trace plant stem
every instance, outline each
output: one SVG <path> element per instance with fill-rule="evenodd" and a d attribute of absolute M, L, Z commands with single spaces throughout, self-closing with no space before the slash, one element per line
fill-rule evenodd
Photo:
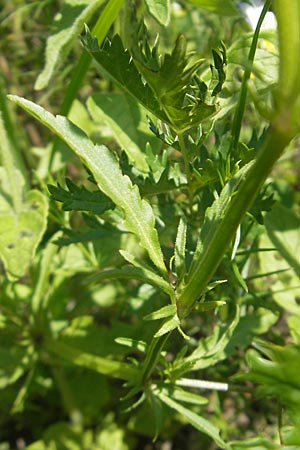
<path fill-rule="evenodd" d="M 188 315 L 196 299 L 201 297 L 220 263 L 230 243 L 234 237 L 237 228 L 241 222 L 245 214 L 252 204 L 258 192 L 271 170 L 274 164 L 278 159 L 293 136 L 293 132 L 290 127 L 290 115 L 288 110 L 283 110 L 278 115 L 269 129 L 265 143 L 259 153 L 255 162 L 248 172 L 236 191 L 224 213 L 223 218 L 219 223 L 204 250 L 198 265 L 193 272 L 182 292 L 177 304 L 178 308 L 178 314 L 182 318 Z"/>
<path fill-rule="evenodd" d="M 271 0 L 267 0 L 260 15 L 258 22 L 256 26 L 251 45 L 248 57 L 241 86 L 240 98 L 236 109 L 233 121 L 232 132 L 232 148 L 236 150 L 239 140 L 240 134 L 245 107 L 246 103 L 247 93 L 247 83 L 250 77 L 252 69 L 259 36 L 261 26 L 267 12 L 268 12 L 271 2 Z"/>
<path fill-rule="evenodd" d="M 184 134 L 183 132 L 179 133 L 178 134 L 178 140 L 183 158 L 184 164 L 184 168 L 187 180 L 187 185 L 189 204 L 190 214 L 192 214 L 193 208 L 193 204 L 194 190 L 192 182 L 192 173 L 190 168 L 190 164 L 188 154 L 185 143 Z"/>

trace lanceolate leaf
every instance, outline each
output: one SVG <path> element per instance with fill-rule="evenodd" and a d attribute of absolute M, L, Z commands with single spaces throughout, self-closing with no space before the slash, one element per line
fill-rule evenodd
<path fill-rule="evenodd" d="M 104 146 L 94 145 L 83 132 L 66 118 L 62 116 L 53 116 L 53 115 L 34 103 L 16 96 L 9 96 L 9 98 L 22 107 L 45 125 L 68 144 L 73 151 L 79 156 L 92 173 L 100 189 L 117 205 L 123 210 L 125 217 L 125 224 L 130 232 L 134 233 L 138 238 L 142 247 L 146 249 L 152 261 L 167 278 L 167 273 L 155 226 L 155 219 L 153 211 L 151 207 L 145 200 L 141 199 L 137 186 L 132 185 L 131 181 L 128 177 L 123 175 L 113 154 Z"/>
<path fill-rule="evenodd" d="M 175 244 L 174 254 L 176 274 L 180 281 L 185 274 L 186 272 L 185 258 L 186 246 L 186 242 L 187 224 L 185 219 L 181 218 L 178 228 L 177 233 Z"/>
<path fill-rule="evenodd" d="M 176 401 L 172 399 L 162 391 L 158 391 L 157 394 L 161 401 L 171 408 L 179 413 L 188 420 L 189 423 L 195 427 L 195 428 L 211 437 L 217 444 L 220 448 L 225 449 L 229 448 L 224 441 L 220 438 L 220 431 L 217 427 L 207 420 L 197 414 L 191 410 L 185 407 Z"/>
<path fill-rule="evenodd" d="M 62 8 L 57 14 L 54 19 L 54 23 L 53 30 L 47 41 L 45 60 L 46 60 L 44 68 L 36 80 L 35 89 L 42 89 L 47 86 L 50 80 L 61 63 L 67 55 L 71 48 L 72 44 L 80 33 L 85 22 L 88 22 L 92 16 L 97 10 L 104 0 L 64 0 Z"/>

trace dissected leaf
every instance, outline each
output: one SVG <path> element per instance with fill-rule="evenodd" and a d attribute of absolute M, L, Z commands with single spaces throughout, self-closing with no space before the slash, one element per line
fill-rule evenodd
<path fill-rule="evenodd" d="M 142 75 L 146 82 L 154 93 L 159 102 L 160 107 L 164 112 L 168 119 L 167 123 L 177 132 L 182 132 L 191 128 L 197 125 L 207 118 L 213 115 L 217 110 L 215 105 L 204 103 L 200 94 L 194 82 L 194 77 L 204 60 L 193 58 L 187 51 L 187 43 L 186 38 L 182 35 L 178 36 L 171 54 L 165 54 L 163 57 L 158 55 L 158 41 L 151 50 L 149 46 L 146 35 L 146 30 L 143 30 L 139 45 L 132 48 L 132 54 L 135 64 Z"/>
<path fill-rule="evenodd" d="M 68 54 L 74 41 L 76 40 L 82 29 L 85 22 L 88 22 L 93 15 L 104 1 L 105 0 L 64 0 L 61 10 L 56 15 L 54 18 L 54 24 L 52 34 L 48 37 L 47 42 L 44 68 L 38 77 L 35 84 L 35 89 L 39 90 L 45 88 Z"/>
<path fill-rule="evenodd" d="M 161 272 L 167 277 L 167 273 L 155 225 L 155 217 L 150 204 L 141 198 L 137 186 L 132 185 L 131 181 L 127 176 L 123 176 L 116 159 L 112 153 L 104 146 L 94 145 L 81 130 L 69 121 L 66 117 L 53 115 L 34 103 L 16 96 L 10 96 L 8 97 L 39 120 L 68 144 L 73 151 L 80 157 L 92 173 L 100 189 L 117 205 L 123 210 L 125 217 L 125 224 L 128 230 L 133 233 L 138 237 L 141 246 L 146 249 L 151 259 Z"/>
<path fill-rule="evenodd" d="M 92 192 L 87 189 L 83 186 L 78 186 L 73 183 L 70 179 L 66 179 L 66 183 L 68 190 L 63 189 L 59 184 L 57 186 L 47 185 L 52 199 L 63 203 L 63 209 L 66 211 L 89 211 L 95 214 L 101 214 L 108 209 L 112 209 L 114 205 L 107 196 L 100 191 L 96 191 Z"/>
<path fill-rule="evenodd" d="M 124 49 L 120 36 L 115 35 L 111 42 L 107 41 L 101 50 L 99 46 L 97 40 L 87 33 L 83 40 L 84 45 L 98 63 L 103 71 L 126 92 L 132 96 L 150 112 L 158 118 L 172 127 L 182 132 L 198 124 L 214 114 L 217 110 L 216 106 L 203 103 L 200 98 L 195 97 L 193 101 L 187 102 L 186 95 L 189 91 L 189 84 L 202 61 L 197 61 L 191 64 L 186 54 L 186 41 L 182 35 L 176 41 L 175 47 L 171 55 L 166 54 L 161 67 L 151 67 L 151 62 L 145 62 L 143 53 L 139 54 L 137 48 L 134 55 L 134 62 L 129 51 Z"/>
<path fill-rule="evenodd" d="M 0 227 L 1 231 L 0 238 L 0 255 L 6 269 L 7 275 L 11 281 L 21 277 L 25 274 L 45 231 L 47 223 L 48 203 L 44 195 L 38 191 L 34 190 L 28 192 L 26 199 L 22 205 L 20 211 L 6 210 L 0 212 Z"/>
<path fill-rule="evenodd" d="M 132 96 L 149 111 L 164 122 L 168 121 L 167 116 L 161 110 L 158 102 L 149 86 L 143 83 L 141 76 L 133 62 L 130 54 L 128 50 L 124 48 L 121 39 L 119 35 L 115 35 L 110 43 L 107 39 L 102 48 L 99 47 L 97 39 L 92 37 L 89 32 L 82 38 L 86 50 L 90 52 L 93 58 L 99 63 L 101 70 L 115 82 L 117 83 L 119 87 Z"/>

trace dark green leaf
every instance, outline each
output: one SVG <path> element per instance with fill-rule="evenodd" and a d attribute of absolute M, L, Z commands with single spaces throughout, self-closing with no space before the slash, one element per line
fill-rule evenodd
<path fill-rule="evenodd" d="M 66 179 L 66 183 L 68 190 L 63 189 L 58 183 L 57 187 L 52 185 L 47 185 L 52 198 L 55 200 L 63 203 L 63 209 L 66 211 L 70 211 L 74 210 L 79 211 L 89 211 L 95 214 L 101 214 L 108 209 L 112 209 L 114 205 L 108 197 L 99 191 L 95 191 L 91 192 L 83 186 L 80 187 L 74 184 L 70 179 Z"/>

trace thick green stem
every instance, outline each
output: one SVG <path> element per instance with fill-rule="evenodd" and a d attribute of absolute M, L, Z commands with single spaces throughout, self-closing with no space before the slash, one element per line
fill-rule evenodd
<path fill-rule="evenodd" d="M 280 58 L 278 94 L 282 103 L 293 102 L 298 95 L 299 97 L 300 85 L 299 67 L 300 47 L 300 0 L 274 0 L 274 8 L 278 24 L 279 46 Z"/>
<path fill-rule="evenodd" d="M 223 219 L 219 223 L 205 248 L 198 265 L 193 272 L 181 294 L 178 303 L 178 313 L 181 318 L 186 316 L 191 310 L 196 299 L 201 297 L 220 263 L 229 245 L 234 237 L 237 228 L 241 222 L 245 214 L 252 204 L 258 192 L 274 165 L 293 136 L 289 123 L 289 110 L 282 110 L 270 127 L 265 143 L 260 152 L 255 162 L 239 186 L 236 192 L 224 213 Z"/>

